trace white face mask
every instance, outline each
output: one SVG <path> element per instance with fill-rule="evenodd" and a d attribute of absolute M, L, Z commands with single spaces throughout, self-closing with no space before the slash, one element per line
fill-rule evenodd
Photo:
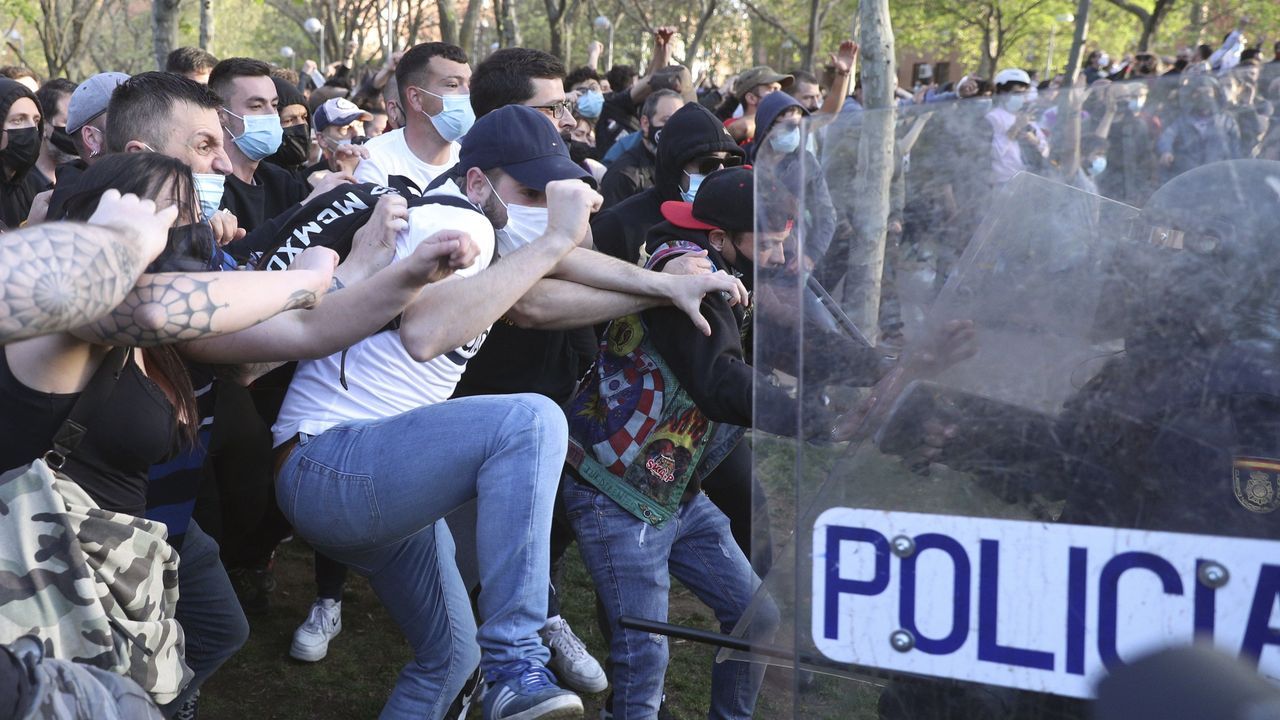
<path fill-rule="evenodd" d="M 507 224 L 502 228 L 495 231 L 495 235 L 499 239 L 501 252 L 509 253 L 530 244 L 545 233 L 548 222 L 548 209 L 544 207 L 533 207 L 506 203 L 500 196 L 486 175 L 486 180 L 490 185 L 493 195 L 505 209 L 507 214 Z"/>

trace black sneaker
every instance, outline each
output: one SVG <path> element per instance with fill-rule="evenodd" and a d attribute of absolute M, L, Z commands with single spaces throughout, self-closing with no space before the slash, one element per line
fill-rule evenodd
<path fill-rule="evenodd" d="M 234 590 L 244 612 L 248 615 L 262 615 L 267 613 L 270 605 L 269 601 L 271 593 L 276 589 L 277 583 L 272 570 L 269 566 L 265 568 L 237 568 L 228 570 L 228 574 L 232 582 Z"/>
<path fill-rule="evenodd" d="M 173 717 L 173 720 L 198 720 L 198 709 L 200 693 L 198 688 L 177 711 Z"/>

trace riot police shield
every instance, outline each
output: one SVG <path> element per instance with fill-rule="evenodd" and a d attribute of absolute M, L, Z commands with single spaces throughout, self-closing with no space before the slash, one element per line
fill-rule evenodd
<path fill-rule="evenodd" d="M 1034 152 L 1037 138 L 1075 144 L 1073 151 L 1049 150 L 1005 179 L 994 177 L 1000 161 L 988 104 L 978 100 L 899 111 L 844 112 L 832 122 L 806 124 L 812 163 L 761 151 L 756 158 L 758 235 L 781 214 L 793 219 L 788 269 L 756 273 L 754 364 L 795 399 L 793 406 L 757 403 L 753 447 L 758 498 L 756 541 L 771 548 L 757 605 L 781 612 L 780 630 L 767 641 L 749 633 L 750 614 L 738 628 L 752 649 L 724 652 L 774 665 L 762 706 L 795 718 L 1084 718 L 1101 677 L 1153 650 L 1202 640 L 1280 682 L 1280 315 L 1267 271 L 1278 263 L 1265 248 L 1280 221 L 1262 219 L 1280 203 L 1280 163 L 1206 164 L 1160 188 L 1142 188 L 1143 209 L 1098 194 L 1105 172 L 1125 172 L 1127 162 L 1084 168 L 1095 148 L 1084 97 L 1063 101 L 1056 131 L 1037 128 L 1015 142 Z M 835 236 L 814 252 L 815 214 L 828 205 L 834 212 Z M 868 367 L 866 347 L 874 347 L 879 366 Z"/>

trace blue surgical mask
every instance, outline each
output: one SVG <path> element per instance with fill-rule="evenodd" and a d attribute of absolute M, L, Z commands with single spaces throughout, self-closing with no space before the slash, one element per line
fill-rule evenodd
<path fill-rule="evenodd" d="M 772 132 L 769 136 L 769 143 L 774 150 L 785 154 L 791 153 L 799 148 L 801 137 L 800 129 L 796 125 L 785 130 Z"/>
<path fill-rule="evenodd" d="M 1107 168 L 1107 160 L 1105 156 L 1100 156 L 1092 159 L 1090 166 L 1090 176 L 1096 176 L 1102 173 Z"/>
<path fill-rule="evenodd" d="M 684 172 L 689 177 L 688 190 L 681 190 L 681 196 L 684 202 L 692 203 L 696 196 L 699 188 L 706 176 L 705 175 L 696 173 L 692 174 Z"/>
<path fill-rule="evenodd" d="M 208 220 L 218 211 L 224 193 L 225 179 L 224 175 L 217 173 L 193 173 L 194 187 L 204 220 Z"/>
<path fill-rule="evenodd" d="M 232 139 L 249 160 L 260 161 L 277 152 L 282 142 L 283 131 L 278 114 L 273 113 L 265 115 L 249 115 L 241 116 L 223 108 L 229 115 L 242 120 L 245 130 L 238 138 L 232 134 Z"/>
<path fill-rule="evenodd" d="M 1025 95 L 1021 94 L 1011 94 L 1006 101 L 1006 109 L 1012 113 L 1016 113 L 1022 109 L 1026 101 Z"/>
<path fill-rule="evenodd" d="M 443 106 L 441 112 L 433 116 L 423 111 L 423 115 L 429 119 L 442 138 L 447 142 L 453 142 L 464 136 L 474 124 L 476 118 L 470 102 L 469 94 L 440 95 L 418 87 L 414 87 L 424 93 L 440 99 Z"/>
<path fill-rule="evenodd" d="M 1145 103 L 1145 99 L 1139 98 L 1132 98 L 1128 100 L 1128 109 L 1134 113 L 1141 111 Z"/>
<path fill-rule="evenodd" d="M 586 92 L 578 97 L 577 106 L 580 113 L 584 117 L 593 119 L 599 117 L 602 111 L 604 100 L 603 94 L 599 91 L 592 90 Z"/>

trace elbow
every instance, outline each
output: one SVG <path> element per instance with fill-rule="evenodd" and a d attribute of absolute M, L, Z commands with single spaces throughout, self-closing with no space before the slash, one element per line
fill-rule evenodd
<path fill-rule="evenodd" d="M 444 353 L 439 340 L 433 333 L 417 330 L 408 325 L 402 325 L 400 329 L 400 336 L 402 344 L 409 355 L 415 362 L 426 362 Z"/>
<path fill-rule="evenodd" d="M 548 319 L 545 309 L 536 301 L 527 297 L 512 306 L 504 316 L 507 321 L 522 329 L 545 329 Z"/>

